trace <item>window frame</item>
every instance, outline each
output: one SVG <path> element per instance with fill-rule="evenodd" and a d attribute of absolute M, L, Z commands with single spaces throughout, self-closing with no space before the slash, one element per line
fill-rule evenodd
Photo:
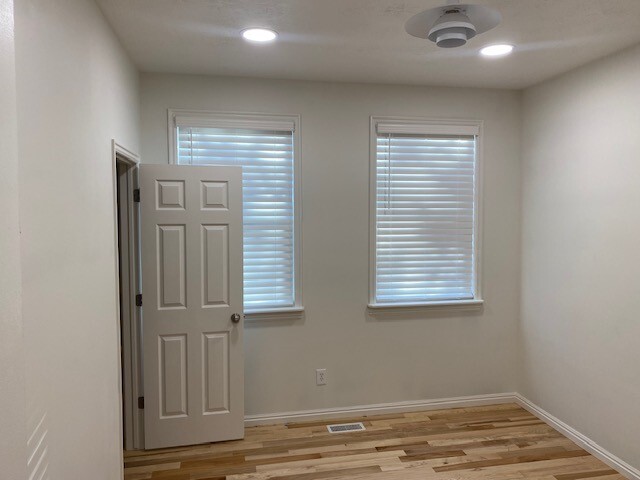
<path fill-rule="evenodd" d="M 188 117 L 203 123 L 192 126 L 207 126 L 207 124 L 223 124 L 228 121 L 232 127 L 234 122 L 247 122 L 256 124 L 256 129 L 260 129 L 261 124 L 266 124 L 276 122 L 288 122 L 293 124 L 294 209 L 294 306 L 288 307 L 253 310 L 244 314 L 247 320 L 298 318 L 304 314 L 302 286 L 302 218 L 301 159 L 301 120 L 300 115 L 290 114 L 273 114 L 242 112 L 227 112 L 168 108 L 168 138 L 169 164 L 177 165 L 178 151 L 177 153 L 178 143 L 177 139 L 178 127 L 175 117 Z"/>
<path fill-rule="evenodd" d="M 475 308 L 480 306 L 484 303 L 481 287 L 482 271 L 481 267 L 482 237 L 482 182 L 483 124 L 482 120 L 446 119 L 419 117 L 381 116 L 370 116 L 369 172 L 369 297 L 368 308 L 375 312 L 384 312 L 405 311 L 439 308 Z M 400 132 L 405 128 L 409 134 L 412 127 L 425 127 L 439 133 L 459 134 L 466 127 L 476 128 L 478 132 L 476 139 L 476 154 L 474 170 L 475 189 L 474 200 L 474 273 L 473 277 L 474 299 L 449 300 L 422 302 L 392 303 L 382 303 L 376 302 L 376 241 L 377 219 L 376 215 L 377 181 L 377 124 L 393 125 Z"/>

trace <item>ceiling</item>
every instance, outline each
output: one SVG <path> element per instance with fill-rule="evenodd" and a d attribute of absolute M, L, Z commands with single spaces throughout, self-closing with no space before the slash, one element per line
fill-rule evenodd
<path fill-rule="evenodd" d="M 330 81 L 507 88 L 524 88 L 616 51 L 640 42 L 640 0 L 478 0 L 474 2 L 498 8 L 504 17 L 500 26 L 471 40 L 466 46 L 455 49 L 441 49 L 428 41 L 410 36 L 404 30 L 404 24 L 411 16 L 426 9 L 448 3 L 444 0 L 96 0 L 137 65 L 143 72 L 154 72 L 278 78 Z M 276 43 L 259 45 L 247 43 L 239 35 L 240 30 L 255 26 L 269 27 L 280 33 Z M 517 49 L 511 56 L 497 59 L 480 58 L 477 52 L 482 45 L 503 42 L 515 44 Z"/>

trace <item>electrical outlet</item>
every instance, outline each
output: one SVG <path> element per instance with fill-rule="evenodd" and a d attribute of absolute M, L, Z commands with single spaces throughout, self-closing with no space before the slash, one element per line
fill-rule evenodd
<path fill-rule="evenodd" d="M 316 369 L 316 385 L 320 386 L 321 385 L 326 385 L 327 383 L 327 373 L 326 369 Z"/>

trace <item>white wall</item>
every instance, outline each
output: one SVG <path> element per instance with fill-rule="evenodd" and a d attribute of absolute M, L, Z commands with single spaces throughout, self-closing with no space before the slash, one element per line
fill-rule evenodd
<path fill-rule="evenodd" d="M 640 320 L 640 285 L 638 278 L 640 257 L 640 46 L 527 90 L 524 95 L 523 158 L 523 238 L 520 391 L 530 399 L 632 465 L 640 466 Z"/>
<path fill-rule="evenodd" d="M 142 154 L 144 162 L 167 163 L 167 107 L 213 110 L 302 114 L 303 263 L 304 321 L 265 321 L 246 326 L 246 408 L 248 414 L 266 413 L 511 391 L 515 389 L 516 361 L 515 337 L 519 304 L 520 181 L 519 148 L 520 122 L 520 93 L 507 91 L 343 84 L 145 74 L 141 82 Z M 484 190 L 483 288 L 486 304 L 483 312 L 439 311 L 421 315 L 379 318 L 367 316 L 368 282 L 368 210 L 369 116 L 375 114 L 484 119 L 485 123 Z M 320 388 L 315 385 L 315 368 L 328 368 L 328 385 Z"/>
<path fill-rule="evenodd" d="M 9 479 L 25 478 L 26 457 L 24 360 L 23 353 L 20 281 L 20 247 L 18 213 L 18 151 L 16 109 L 15 54 L 13 0 L 0 0 L 0 143 L 2 150 L 0 157 L 0 230 L 0 427 L 0 453 L 1 477 Z"/>
<path fill-rule="evenodd" d="M 121 461 L 118 325 L 116 304 L 114 226 L 111 139 L 115 138 L 134 151 L 138 149 L 138 74 L 92 0 L 18 0 L 16 6 L 16 53 L 20 163 L 19 177 L 23 290 L 23 312 L 27 375 L 28 435 L 35 434 L 29 445 L 29 475 L 46 469 L 50 478 L 71 480 L 85 478 L 112 480 L 120 477 Z"/>

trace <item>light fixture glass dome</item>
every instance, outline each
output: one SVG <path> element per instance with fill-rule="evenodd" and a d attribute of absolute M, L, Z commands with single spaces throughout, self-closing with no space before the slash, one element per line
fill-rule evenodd
<path fill-rule="evenodd" d="M 476 34 L 476 29 L 467 16 L 458 10 L 449 10 L 437 20 L 429 32 L 428 38 L 436 43 L 439 47 L 446 48 L 452 48 L 461 46 L 466 44 L 469 39 L 473 38 Z"/>
<path fill-rule="evenodd" d="M 447 0 L 448 4 L 423 11 L 411 17 L 405 24 L 405 31 L 415 37 L 429 40 L 444 48 L 451 48 L 463 46 L 471 39 L 494 28 L 501 23 L 502 16 L 497 9 L 484 5 L 456 3 L 456 0 Z"/>

